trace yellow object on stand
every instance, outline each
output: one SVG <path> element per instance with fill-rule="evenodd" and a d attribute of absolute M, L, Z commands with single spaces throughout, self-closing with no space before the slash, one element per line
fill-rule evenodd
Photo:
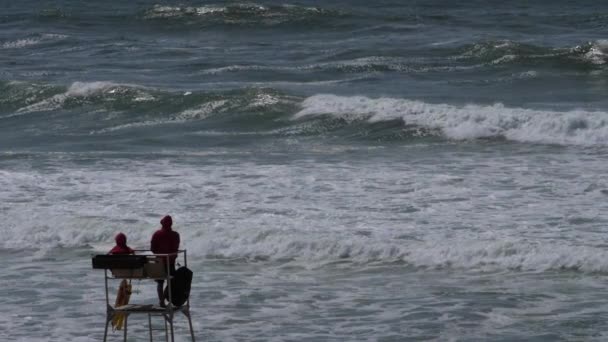
<path fill-rule="evenodd" d="M 132 287 L 130 281 L 128 283 L 126 279 L 123 279 L 121 282 L 117 293 L 117 297 L 115 303 L 115 308 L 128 304 L 129 302 Z M 126 313 L 120 312 L 114 312 L 112 320 L 112 326 L 113 330 L 121 330 L 124 324 Z"/>

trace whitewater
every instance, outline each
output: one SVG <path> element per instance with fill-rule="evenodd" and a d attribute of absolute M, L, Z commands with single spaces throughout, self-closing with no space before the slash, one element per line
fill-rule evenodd
<path fill-rule="evenodd" d="M 146 250 L 162 216 L 171 214 L 194 276 L 191 298 L 194 332 L 200 341 L 600 341 L 606 340 L 608 255 L 608 183 L 606 179 L 608 136 L 607 63 L 606 4 L 560 1 L 515 4 L 495 1 L 465 4 L 439 0 L 421 3 L 341 1 L 251 2 L 218 1 L 85 3 L 63 0 L 48 5 L 26 0 L 4 7 L 0 17 L 0 255 L 5 266 L 0 271 L 0 341 L 100 341 L 105 315 L 102 272 L 91 269 L 91 255 L 108 252 L 118 231 L 127 234 L 129 246 Z M 156 302 L 155 283 L 134 280 L 133 302 Z M 130 341 L 147 339 L 147 319 L 129 318 Z M 186 319 L 176 318 L 177 342 L 189 339 Z"/>

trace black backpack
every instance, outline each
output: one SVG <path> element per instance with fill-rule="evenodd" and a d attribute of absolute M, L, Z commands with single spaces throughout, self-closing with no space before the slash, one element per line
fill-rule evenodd
<path fill-rule="evenodd" d="M 176 270 L 171 281 L 171 301 L 173 305 L 178 307 L 184 304 L 188 300 L 190 292 L 192 279 L 193 274 L 191 270 L 184 266 L 182 266 Z M 164 294 L 166 299 L 169 300 L 168 291 L 168 285 L 165 289 Z"/>

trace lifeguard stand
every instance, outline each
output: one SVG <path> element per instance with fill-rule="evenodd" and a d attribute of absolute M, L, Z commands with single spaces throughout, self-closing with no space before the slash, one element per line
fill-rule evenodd
<path fill-rule="evenodd" d="M 182 306 L 174 306 L 172 302 L 171 280 L 173 277 L 170 273 L 169 257 L 183 258 L 184 266 L 187 266 L 187 255 L 186 250 L 180 250 L 176 253 L 166 254 L 153 254 L 148 250 L 135 250 L 136 255 L 98 255 L 93 257 L 93 269 L 104 269 L 104 277 L 106 308 L 106 318 L 103 342 L 107 341 L 109 325 L 116 313 L 124 313 L 123 341 L 127 342 L 128 318 L 130 314 L 148 314 L 149 338 L 153 342 L 153 330 L 165 330 L 165 341 L 174 342 L 174 332 L 173 321 L 176 313 L 180 312 L 187 316 L 192 342 L 196 342 L 189 310 L 190 306 L 189 297 Z M 168 302 L 166 307 L 152 304 L 128 304 L 116 307 L 110 304 L 109 293 L 109 282 L 124 279 L 134 279 L 165 280 L 168 288 Z M 152 328 L 152 316 L 160 316 L 164 318 L 164 329 Z"/>

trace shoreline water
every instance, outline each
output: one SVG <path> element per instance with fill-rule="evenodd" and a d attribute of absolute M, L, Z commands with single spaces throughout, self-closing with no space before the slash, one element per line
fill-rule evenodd
<path fill-rule="evenodd" d="M 594 336 L 587 333 L 591 328 L 601 330 L 602 317 L 605 313 L 605 303 L 587 300 L 591 294 L 600 299 L 605 293 L 601 275 L 590 277 L 575 271 L 542 273 L 517 271 L 473 272 L 458 269 L 410 268 L 399 265 L 380 265 L 354 269 L 341 262 L 315 267 L 295 262 L 284 264 L 265 261 L 246 262 L 219 260 L 192 263 L 195 276 L 192 292 L 193 320 L 197 338 L 211 340 L 236 340 L 266 336 L 274 340 L 322 339 L 327 340 L 349 340 L 456 339 L 488 340 L 499 337 L 510 339 L 579 339 L 601 340 L 600 333 Z M 60 258 L 35 261 L 36 266 L 19 258 L 10 258 L 16 267 L 3 277 L 11 298 L 4 305 L 14 313 L 0 321 L 11 340 L 24 341 L 37 332 L 47 331 L 47 340 L 66 338 L 78 341 L 98 341 L 103 334 L 104 303 L 100 272 L 91 271 L 88 258 L 82 256 L 92 250 L 80 250 L 81 262 L 62 254 Z M 155 299 L 154 285 L 141 282 L 133 282 L 132 303 Z M 133 338 L 147 336 L 145 320 L 133 316 L 128 330 Z M 176 319 L 176 335 L 179 341 L 188 337 L 186 319 L 178 315 Z M 544 327 L 572 326 L 568 333 L 547 331 Z M 24 304 L 36 310 L 15 315 Z M 52 276 L 40 274 L 49 269 L 54 269 Z M 43 284 L 49 291 L 42 293 L 37 287 Z M 11 273 L 17 273 L 13 281 L 7 281 Z M 74 309 L 79 307 L 86 307 L 86 313 Z M 24 278 L 31 288 L 22 287 Z M 47 313 L 52 306 L 52 320 Z M 558 314 L 564 310 L 571 314 Z"/>

